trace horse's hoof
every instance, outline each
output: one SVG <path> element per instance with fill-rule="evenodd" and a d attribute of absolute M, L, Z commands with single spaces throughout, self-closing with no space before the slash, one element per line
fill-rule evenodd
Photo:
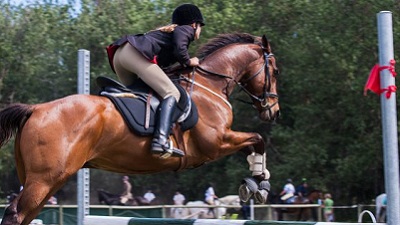
<path fill-rule="evenodd" d="M 242 202 L 247 202 L 251 197 L 253 193 L 250 191 L 246 184 L 242 184 L 241 186 L 240 184 L 239 191 L 239 197 Z"/>
<path fill-rule="evenodd" d="M 261 181 L 259 185 L 259 189 L 263 189 L 269 192 L 270 190 L 271 185 L 270 184 L 268 180 L 265 180 Z"/>
<path fill-rule="evenodd" d="M 254 193 L 256 193 L 258 189 L 258 186 L 256 180 L 253 178 L 245 178 L 244 180 L 243 178 L 242 184 L 239 188 L 239 196 L 242 202 L 247 202 L 253 194 Z"/>
<path fill-rule="evenodd" d="M 257 191 L 254 195 L 256 202 L 257 203 L 265 204 L 267 201 L 268 195 L 268 191 L 263 189 L 261 189 Z"/>

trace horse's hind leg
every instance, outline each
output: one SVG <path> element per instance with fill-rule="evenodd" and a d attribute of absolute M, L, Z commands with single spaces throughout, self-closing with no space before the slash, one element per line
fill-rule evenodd
<path fill-rule="evenodd" d="M 17 140 L 15 147 L 15 152 L 18 175 L 22 185 L 23 185 L 23 189 L 6 210 L 1 225 L 27 225 L 35 218 L 51 196 L 64 184 L 71 173 L 68 173 L 69 169 L 58 162 L 62 162 L 58 157 L 50 153 L 51 149 L 53 151 L 59 148 L 52 148 L 48 146 L 25 146 Z M 26 149 L 26 151 L 21 151 L 22 149 Z M 42 153 L 47 151 L 47 154 Z"/>
<path fill-rule="evenodd" d="M 1 224 L 8 225 L 27 225 L 35 218 L 46 203 L 49 198 L 54 194 L 57 188 L 56 187 L 44 182 L 42 181 L 44 180 L 36 179 L 26 181 L 24 188 L 16 199 L 7 208 Z M 27 179 L 31 179 L 28 176 Z"/>

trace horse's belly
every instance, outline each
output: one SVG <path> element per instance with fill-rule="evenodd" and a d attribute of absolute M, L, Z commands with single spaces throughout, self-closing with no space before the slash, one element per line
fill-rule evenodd
<path fill-rule="evenodd" d="M 158 156 L 154 155 L 154 156 L 150 153 L 150 149 L 130 149 L 128 150 L 119 150 L 111 151 L 107 154 L 102 155 L 94 159 L 89 161 L 86 165 L 86 167 L 101 169 L 110 171 L 115 172 L 133 174 L 147 174 L 168 171 L 178 170 L 181 165 L 181 159 L 179 158 L 172 157 L 168 159 L 162 159 Z"/>

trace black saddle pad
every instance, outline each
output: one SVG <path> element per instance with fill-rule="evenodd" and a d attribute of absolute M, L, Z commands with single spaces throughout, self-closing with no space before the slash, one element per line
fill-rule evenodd
<path fill-rule="evenodd" d="M 152 135 L 154 131 L 155 121 L 158 105 L 160 104 L 160 100 L 157 94 L 146 84 L 143 81 L 139 80 L 133 85 L 127 87 L 112 79 L 100 76 L 96 80 L 97 86 L 100 88 L 99 95 L 109 98 L 114 104 L 124 119 L 131 131 L 144 136 Z M 182 131 L 187 130 L 195 126 L 198 120 L 198 114 L 196 106 L 187 93 L 179 84 L 175 84 L 180 92 L 181 96 L 177 109 L 173 116 L 173 121 L 178 122 Z M 135 97 L 132 96 L 133 93 Z"/>

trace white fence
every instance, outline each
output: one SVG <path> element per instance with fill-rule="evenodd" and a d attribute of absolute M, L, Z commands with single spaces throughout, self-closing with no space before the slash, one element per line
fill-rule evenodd
<path fill-rule="evenodd" d="M 90 215 L 130 217 L 149 218 L 171 218 L 171 209 L 178 207 L 174 205 L 140 206 L 119 206 L 97 205 L 90 205 Z M 37 218 L 43 221 L 43 224 L 64 225 L 77 225 L 77 205 L 46 205 Z M 306 205 L 279 205 L 274 204 L 270 205 L 254 205 L 254 220 L 277 220 L 277 216 L 275 210 L 277 208 L 313 208 L 317 218 L 313 221 L 323 221 L 322 212 L 322 208 L 318 205 L 314 204 Z M 375 205 L 353 205 L 351 206 L 335 206 L 335 211 L 336 221 L 341 222 L 356 222 L 358 217 L 362 211 L 367 210 L 375 213 Z M 234 214 L 241 214 L 240 210 L 241 206 L 222 206 L 228 208 L 227 213 L 231 215 Z M 192 208 L 199 208 L 199 206 L 190 206 Z M 6 205 L 0 205 L 4 210 Z M 183 208 L 190 208 L 187 206 L 179 206 Z M 216 208 L 221 206 L 209 206 Z M 364 219 L 364 222 L 371 222 Z"/>

